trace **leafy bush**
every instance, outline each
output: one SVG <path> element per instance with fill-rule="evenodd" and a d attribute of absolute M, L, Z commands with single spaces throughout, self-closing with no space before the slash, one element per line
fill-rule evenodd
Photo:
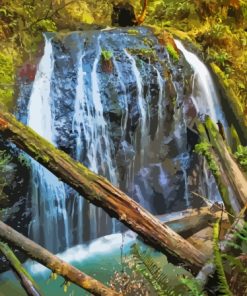
<path fill-rule="evenodd" d="M 241 145 L 240 144 L 237 148 L 237 150 L 234 155 L 235 155 L 236 158 L 239 163 L 244 170 L 245 171 L 247 172 L 247 146 L 245 147 Z"/>
<path fill-rule="evenodd" d="M 101 56 L 104 61 L 108 61 L 111 60 L 111 59 L 113 55 L 114 54 L 110 51 L 103 49 L 101 52 Z"/>

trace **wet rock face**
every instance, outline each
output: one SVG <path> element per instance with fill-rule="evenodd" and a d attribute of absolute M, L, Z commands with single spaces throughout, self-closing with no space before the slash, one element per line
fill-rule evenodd
<path fill-rule="evenodd" d="M 0 205 L 1 203 L 0 219 L 10 226 L 17 230 L 25 235 L 29 234 L 28 233 L 28 226 L 30 222 L 31 218 L 30 213 L 30 206 L 27 193 L 28 191 L 30 171 L 29 170 L 29 164 L 28 160 L 19 150 L 9 143 L 5 142 L 1 137 L 0 140 L 0 150 L 5 151 L 10 158 L 9 162 L 5 168 L 5 173 L 4 177 L 6 181 L 6 185 L 3 187 L 3 191 L 1 194 Z M 0 255 L 0 272 L 5 270 L 8 268 L 8 264 L 4 258 Z M 17 252 L 21 259 L 26 258 L 19 252 Z"/>
<path fill-rule="evenodd" d="M 78 32 L 61 35 L 55 35 L 52 40 L 53 67 L 52 71 L 50 101 L 52 113 L 53 134 L 57 147 L 63 150 L 92 169 L 97 168 L 97 172 L 111 180 L 118 179 L 115 184 L 154 214 L 163 214 L 168 212 L 181 210 L 191 205 L 191 198 L 189 194 L 187 181 L 197 162 L 193 157 L 192 148 L 195 142 L 193 136 L 187 136 L 187 114 L 192 114 L 189 103 L 191 71 L 182 58 L 179 63 L 174 64 L 163 47 L 149 29 L 139 27 L 134 32 L 128 28 L 97 31 Z M 84 203 L 79 214 L 78 210 L 80 206 L 76 194 L 67 187 L 66 211 L 74 214 L 69 221 L 72 233 L 76 232 L 78 221 L 83 218 L 83 240 L 88 241 L 92 236 L 92 230 L 95 220 L 97 225 L 94 235 L 99 236 L 112 232 L 112 222 L 101 210 L 93 211 L 89 203 Z M 28 102 L 24 99 L 32 87 L 26 84 L 22 89 L 22 95 L 19 101 L 19 118 L 26 123 Z M 106 72 L 102 70 L 101 59 L 102 50 L 111 53 L 112 71 Z M 71 240 L 74 245 L 79 242 L 74 235 Z M 91 164 L 95 159 L 96 167 Z M 195 187 L 193 181 L 190 190 Z"/>

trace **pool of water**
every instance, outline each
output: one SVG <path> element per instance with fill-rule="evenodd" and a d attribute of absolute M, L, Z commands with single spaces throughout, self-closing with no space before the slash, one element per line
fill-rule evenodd
<path fill-rule="evenodd" d="M 130 247 L 136 240 L 136 236 L 133 232 L 129 231 L 123 234 L 119 233 L 106 236 L 98 239 L 87 245 L 79 245 L 67 250 L 64 253 L 58 254 L 59 257 L 91 276 L 106 284 L 109 282 L 115 271 L 122 271 L 122 260 L 130 251 Z M 37 263 L 29 260 L 25 264 L 26 269 L 27 269 L 39 286 L 44 295 L 61 296 L 59 295 L 79 296 L 90 295 L 90 294 L 78 287 L 72 284 L 70 285 L 66 294 L 63 289 L 64 278 L 59 277 L 55 280 L 50 279 L 51 271 Z M 24 296 L 26 295 L 17 279 L 11 271 L 9 271 L 0 275 L 0 296 Z"/>

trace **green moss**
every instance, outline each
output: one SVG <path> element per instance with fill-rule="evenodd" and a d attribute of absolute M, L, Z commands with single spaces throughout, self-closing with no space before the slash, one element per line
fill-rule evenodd
<path fill-rule="evenodd" d="M 143 39 L 144 46 L 145 45 L 148 47 L 153 47 L 154 43 L 152 42 L 154 41 L 149 38 L 146 37 L 144 38 Z"/>
<path fill-rule="evenodd" d="M 5 48 L 0 54 L 0 100 L 5 106 L 10 107 L 12 102 L 12 100 L 14 93 L 15 70 L 15 67 L 13 58 L 13 54 L 9 53 Z"/>
<path fill-rule="evenodd" d="M 174 49 L 173 45 L 169 44 L 167 44 L 166 48 L 169 54 L 169 56 L 174 60 L 172 61 L 178 62 L 179 58 L 179 55 L 175 48 Z"/>
<path fill-rule="evenodd" d="M 195 152 L 205 157 L 207 161 L 209 168 L 212 172 L 214 176 L 219 176 L 220 174 L 217 164 L 214 159 L 211 153 L 210 152 L 210 148 L 211 150 L 212 146 L 210 143 L 206 142 L 203 141 L 195 146 Z"/>
<path fill-rule="evenodd" d="M 247 172 L 247 146 L 238 145 L 237 150 L 234 155 L 236 158 L 238 162 L 245 172 Z"/>
<path fill-rule="evenodd" d="M 108 61 L 111 60 L 111 59 L 113 55 L 114 54 L 110 51 L 103 49 L 102 48 L 101 55 L 101 56 L 104 61 Z"/>
<path fill-rule="evenodd" d="M 144 61 L 148 59 L 149 60 L 152 62 L 154 62 L 158 60 L 158 57 L 156 51 L 152 49 L 148 48 L 127 48 L 128 52 L 132 55 L 136 55 L 137 56 L 142 60 L 144 60 Z"/>
<path fill-rule="evenodd" d="M 134 29 L 130 29 L 126 32 L 130 35 L 138 35 L 139 33 L 139 31 Z"/>

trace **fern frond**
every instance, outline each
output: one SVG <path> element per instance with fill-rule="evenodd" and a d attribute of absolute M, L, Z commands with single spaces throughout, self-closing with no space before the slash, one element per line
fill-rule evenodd
<path fill-rule="evenodd" d="M 134 270 L 142 275 L 151 285 L 154 290 L 157 294 L 159 296 L 176 296 L 176 294 L 173 290 L 168 287 L 168 281 L 167 276 L 157 264 L 151 256 L 151 255 L 150 251 L 142 251 L 138 245 L 134 244 L 132 247 L 132 251 L 131 252 L 133 257 L 135 261 Z"/>
<path fill-rule="evenodd" d="M 180 281 L 188 288 L 189 292 L 188 296 L 205 296 L 205 293 L 203 291 L 203 287 L 201 286 L 199 281 L 194 278 L 180 278 Z"/>
<path fill-rule="evenodd" d="M 219 289 L 223 296 L 233 296 L 232 292 L 231 292 L 225 275 L 224 268 L 223 264 L 222 259 L 221 253 L 219 247 L 219 220 L 214 224 L 213 235 L 213 239 L 214 257 L 214 261 L 219 280 Z"/>
<path fill-rule="evenodd" d="M 226 260 L 229 265 L 233 268 L 238 268 L 239 271 L 243 273 L 246 273 L 247 275 L 247 270 L 239 259 L 240 258 L 238 258 L 234 256 L 232 256 L 228 254 L 221 254 L 222 258 Z"/>

